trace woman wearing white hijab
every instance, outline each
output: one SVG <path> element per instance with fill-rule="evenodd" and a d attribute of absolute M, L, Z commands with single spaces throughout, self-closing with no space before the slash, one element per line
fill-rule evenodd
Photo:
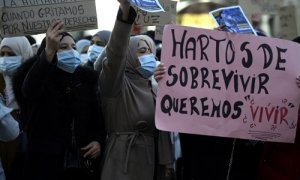
<path fill-rule="evenodd" d="M 28 59 L 33 55 L 32 49 L 29 42 L 26 37 L 22 36 L 23 37 L 15 37 L 5 38 L 1 41 L 0 48 L 0 72 L 3 76 L 5 81 L 5 88 L 4 92 L 5 98 L 5 104 L 9 107 L 14 109 L 18 109 L 18 106 L 15 100 L 12 88 L 12 77 L 14 73 L 21 64 Z"/>
<path fill-rule="evenodd" d="M 89 57 L 88 56 L 87 52 L 90 45 L 91 45 L 91 41 L 86 39 L 80 39 L 82 40 L 78 40 L 76 43 L 76 48 L 78 52 L 80 55 L 80 59 L 82 64 L 86 63 L 87 62 Z"/>
<path fill-rule="evenodd" d="M 1 41 L 0 48 L 0 76 L 2 75 L 5 82 L 5 89 L 4 87 L 0 89 L 0 94 L 4 96 L 2 106 L 8 108 L 12 110 L 11 115 L 15 115 L 19 114 L 19 106 L 15 98 L 13 90 L 12 82 L 13 76 L 19 66 L 32 56 L 33 56 L 33 52 L 30 44 L 26 37 L 22 36 L 23 37 L 13 37 L 5 38 Z M 14 142 L 1 144 L 0 151 L 2 158 L 2 162 L 4 166 L 6 172 L 6 176 L 10 176 L 8 175 L 11 174 L 17 175 L 18 173 L 15 169 L 13 173 L 7 173 L 11 172 L 12 164 L 13 160 L 15 162 L 16 152 L 18 148 L 18 142 L 22 141 L 14 141 Z M 19 119 L 16 120 L 20 121 Z"/>

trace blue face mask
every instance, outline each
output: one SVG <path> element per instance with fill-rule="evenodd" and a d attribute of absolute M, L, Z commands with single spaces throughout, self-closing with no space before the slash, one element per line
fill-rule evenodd
<path fill-rule="evenodd" d="M 95 45 L 90 46 L 87 53 L 89 57 L 89 61 L 94 62 L 95 62 L 97 58 L 102 52 L 104 48 L 100 46 L 93 44 Z"/>
<path fill-rule="evenodd" d="M 17 69 L 21 64 L 22 62 L 22 56 L 7 56 L 3 57 L 0 57 L 0 73 L 2 73 L 6 75 L 11 76 Z"/>
<path fill-rule="evenodd" d="M 141 66 L 137 68 L 139 72 L 144 76 L 142 77 L 148 78 L 152 76 L 154 72 L 154 71 L 156 68 L 156 59 L 154 55 L 155 54 L 149 54 L 145 55 L 138 57 L 139 61 L 141 65 Z"/>
<path fill-rule="evenodd" d="M 81 63 L 80 59 L 80 55 L 79 54 L 76 50 L 72 49 L 70 50 L 62 51 L 57 53 L 58 62 L 57 63 L 57 67 L 69 73 L 73 73 L 80 64 Z"/>

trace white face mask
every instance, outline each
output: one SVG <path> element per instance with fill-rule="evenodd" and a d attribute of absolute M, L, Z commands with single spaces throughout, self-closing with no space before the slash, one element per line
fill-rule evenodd
<path fill-rule="evenodd" d="M 7 56 L 3 57 L 0 57 L 0 73 L 2 73 L 6 75 L 11 76 L 15 71 L 16 73 L 16 71 L 21 64 L 22 62 L 22 56 Z"/>
<path fill-rule="evenodd" d="M 95 45 L 90 46 L 87 53 L 89 57 L 89 59 L 91 62 L 95 62 L 98 57 L 102 52 L 104 49 L 105 48 L 100 46 L 93 44 Z"/>
<path fill-rule="evenodd" d="M 87 53 L 84 53 L 80 54 L 80 59 L 82 64 L 87 62 L 89 58 L 89 57 Z"/>

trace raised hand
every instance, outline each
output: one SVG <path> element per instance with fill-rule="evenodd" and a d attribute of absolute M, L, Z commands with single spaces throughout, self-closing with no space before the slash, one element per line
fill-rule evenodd
<path fill-rule="evenodd" d="M 120 4 L 120 9 L 121 9 L 123 14 L 122 18 L 123 20 L 127 20 L 129 12 L 130 6 L 130 4 L 128 0 L 118 0 L 118 1 Z"/>
<path fill-rule="evenodd" d="M 218 27 L 214 28 L 214 30 L 223 31 L 223 30 L 225 27 L 225 25 L 221 25 Z"/>
<path fill-rule="evenodd" d="M 61 33 L 65 31 L 64 28 L 64 23 L 61 21 L 54 21 L 48 28 L 46 34 L 46 45 L 45 49 L 46 55 L 48 62 L 52 62 L 54 56 L 56 52 L 59 48 L 59 46 L 60 40 L 62 36 Z"/>
<path fill-rule="evenodd" d="M 120 6 L 130 6 L 129 0 L 118 0 L 118 1 L 120 4 Z"/>

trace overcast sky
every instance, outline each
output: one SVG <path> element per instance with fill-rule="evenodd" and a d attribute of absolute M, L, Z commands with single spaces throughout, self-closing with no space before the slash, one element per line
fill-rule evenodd
<path fill-rule="evenodd" d="M 116 0 L 96 0 L 96 4 L 98 20 L 98 28 L 101 29 L 108 30 L 112 30 L 115 20 L 116 15 L 119 5 L 118 1 Z"/>

